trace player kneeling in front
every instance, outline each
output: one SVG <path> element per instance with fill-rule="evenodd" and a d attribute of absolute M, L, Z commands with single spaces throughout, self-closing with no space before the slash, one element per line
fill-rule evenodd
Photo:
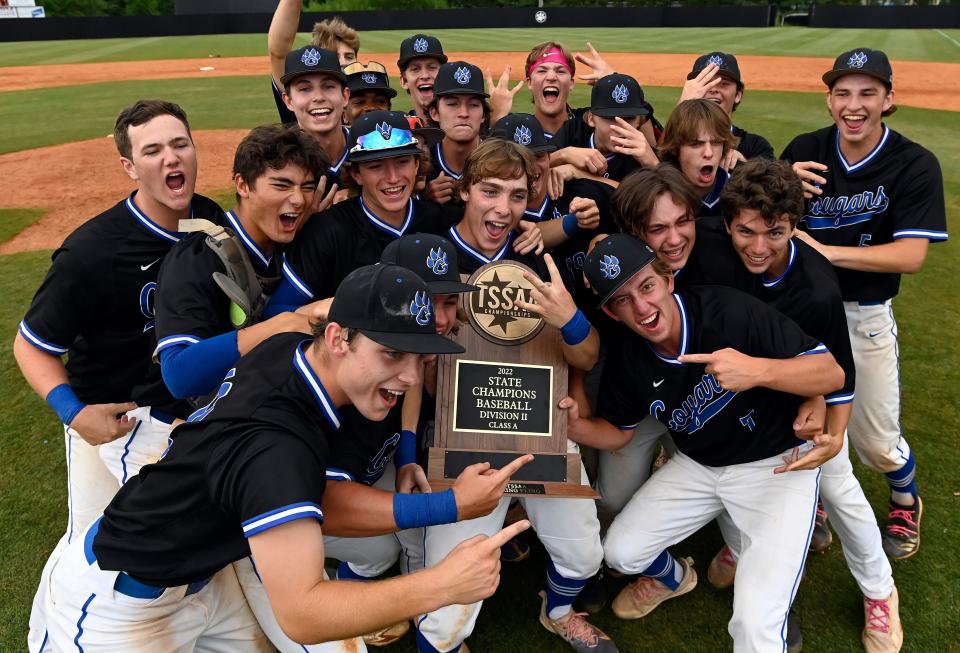
<path fill-rule="evenodd" d="M 673 276 L 645 243 L 623 233 L 603 239 L 588 256 L 583 271 L 602 299 L 603 310 L 625 327 L 613 333 L 601 383 L 597 418 L 581 419 L 574 400 L 565 398 L 560 405 L 569 409 L 569 436 L 580 443 L 612 450 L 624 445 L 646 413 L 664 422 L 680 451 L 643 485 L 611 525 L 604 543 L 606 563 L 622 573 L 644 575 L 621 592 L 612 604 L 615 614 L 628 620 L 643 617 L 663 601 L 694 589 L 697 576 L 689 560 L 675 561 L 665 549 L 689 536 L 726 509 L 745 537 L 735 584 L 734 614 L 729 626 L 736 651 L 782 651 L 786 618 L 805 559 L 818 488 L 819 470 L 774 474 L 784 464 L 781 456 L 799 446 L 801 454 L 810 446 L 795 438 L 792 421 L 803 398 L 831 392 L 843 386 L 844 373 L 824 346 L 803 333 L 798 326 L 763 303 L 733 289 L 709 286 L 673 294 Z"/>
<path fill-rule="evenodd" d="M 46 602 L 47 621 L 53 650 L 169 652 L 175 650 L 272 651 L 241 593 L 231 562 L 252 554 L 278 622 L 289 637 L 301 643 L 343 639 L 452 603 L 471 603 L 493 594 L 499 579 L 499 547 L 528 524 L 522 522 L 488 538 L 477 538 L 462 545 L 436 568 L 406 577 L 367 583 L 324 581 L 323 502 L 326 463 L 340 426 L 339 408 L 352 404 L 368 419 L 383 420 L 402 392 L 419 384 L 424 354 L 457 351 L 457 345 L 436 334 L 427 288 L 419 276 L 396 266 L 368 266 L 350 274 L 331 306 L 329 320 L 313 340 L 296 333 L 280 334 L 264 342 L 229 371 L 214 400 L 176 430 L 171 447 L 160 462 L 146 467 L 124 487 L 107 509 L 56 561 Z M 501 489 L 515 464 L 485 477 Z M 349 514 L 333 520 L 349 530 Z"/>

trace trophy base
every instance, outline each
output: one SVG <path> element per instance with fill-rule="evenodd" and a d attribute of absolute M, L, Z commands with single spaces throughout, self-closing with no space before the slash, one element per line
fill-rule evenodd
<path fill-rule="evenodd" d="M 579 454 L 557 454 L 533 453 L 534 460 L 520 468 L 512 477 L 504 491 L 505 495 L 550 498 L 600 498 L 590 485 L 581 485 L 578 481 L 572 482 L 568 479 L 580 479 L 581 459 Z M 528 452 L 516 451 L 484 451 L 431 447 L 429 451 L 428 480 L 434 491 L 447 489 L 452 486 L 459 475 L 469 465 L 485 462 L 498 469 Z"/>

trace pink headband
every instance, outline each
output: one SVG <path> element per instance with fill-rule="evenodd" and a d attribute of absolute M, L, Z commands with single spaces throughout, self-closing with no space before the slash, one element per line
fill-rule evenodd
<path fill-rule="evenodd" d="M 544 53 L 540 58 L 531 63 L 527 70 L 527 77 L 529 78 L 533 70 L 538 66 L 545 63 L 556 63 L 561 65 L 567 69 L 572 75 L 573 71 L 567 58 L 563 55 L 562 51 L 556 48 L 552 48 Z"/>

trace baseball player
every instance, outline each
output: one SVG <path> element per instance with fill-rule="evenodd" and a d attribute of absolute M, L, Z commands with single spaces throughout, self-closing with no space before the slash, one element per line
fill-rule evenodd
<path fill-rule="evenodd" d="M 900 274 L 918 272 L 925 259 L 929 243 L 947 240 L 943 184 L 939 163 L 932 153 L 887 127 L 882 120 L 895 110 L 891 67 L 885 52 L 861 47 L 841 54 L 822 79 L 828 88 L 826 100 L 835 125 L 793 139 L 781 156 L 794 165 L 809 201 L 797 235 L 826 257 L 837 270 L 859 382 L 849 425 L 849 437 L 863 463 L 884 474 L 891 490 L 890 507 L 883 543 L 885 552 L 894 559 L 906 558 L 918 552 L 922 505 L 915 481 L 916 458 L 900 430 L 900 394 L 897 328 L 891 303 L 899 288 Z"/>
<path fill-rule="evenodd" d="M 557 147 L 547 137 L 535 115 L 514 113 L 507 115 L 495 124 L 491 130 L 491 136 L 512 141 L 528 149 L 534 156 L 537 167 L 536 179 L 522 218 L 536 223 L 543 234 L 545 248 L 549 248 L 553 256 L 565 273 L 566 278 L 572 282 L 571 288 L 576 299 L 589 293 L 582 283 L 582 264 L 590 238 L 596 233 L 606 233 L 615 229 L 608 207 L 612 189 L 605 184 L 587 179 L 574 179 L 559 183 L 560 188 L 550 188 L 551 177 L 559 168 L 551 168 L 550 160 Z M 557 194 L 551 197 L 551 191 Z"/>
<path fill-rule="evenodd" d="M 366 65 L 356 62 L 343 67 L 344 72 L 347 76 L 347 87 L 350 92 L 345 112 L 345 119 L 348 124 L 352 124 L 360 115 L 373 111 L 389 111 L 391 107 L 391 101 L 397 94 L 396 90 L 390 87 L 389 80 L 384 66 L 377 62 L 370 62 Z"/>
<path fill-rule="evenodd" d="M 703 98 L 718 104 L 730 118 L 742 101 L 744 88 L 737 59 L 734 55 L 721 52 L 711 52 L 696 59 L 684 85 L 679 102 L 686 100 Z M 732 134 L 739 139 L 736 149 L 727 155 L 738 157 L 732 152 L 737 152 L 746 160 L 758 157 L 774 159 L 775 155 L 771 144 L 762 136 L 750 133 L 738 126 L 732 125 Z M 728 159 L 724 168 L 732 169 L 732 161 Z"/>
<path fill-rule="evenodd" d="M 890 565 L 884 554 L 875 516 L 852 470 L 844 436 L 854 397 L 855 370 L 838 281 L 830 264 L 805 243 L 791 237 L 804 208 L 802 183 L 786 162 L 759 159 L 739 165 L 722 193 L 720 203 L 733 248 L 745 269 L 761 282 L 753 284 L 751 293 L 792 319 L 808 334 L 821 340 L 833 353 L 846 374 L 843 388 L 826 396 L 827 411 L 824 435 L 810 452 L 787 467 L 811 469 L 822 464 L 820 494 L 843 541 L 844 556 L 864 595 L 866 623 L 862 638 L 867 652 L 899 651 L 903 636 L 898 613 L 898 599 Z M 717 519 L 730 547 L 713 558 L 707 577 L 714 586 L 732 586 L 741 538 L 726 514 Z"/>
<path fill-rule="evenodd" d="M 734 611 L 729 627 L 736 651 L 782 651 L 786 617 L 805 558 L 820 473 L 816 469 L 787 472 L 781 456 L 799 447 L 791 422 L 802 397 L 832 392 L 843 384 L 843 372 L 823 345 L 805 335 L 796 325 L 758 300 L 732 289 L 712 285 L 673 294 L 673 276 L 644 242 L 622 233 L 602 240 L 587 257 L 584 272 L 600 296 L 605 312 L 624 324 L 612 341 L 601 384 L 597 418 L 582 419 L 572 398 L 560 402 L 569 412 L 571 439 L 610 450 L 623 444 L 646 413 L 667 425 L 679 450 L 634 496 L 610 527 L 604 543 L 605 561 L 620 572 L 644 575 L 621 592 L 612 604 L 615 614 L 628 620 L 643 617 L 664 601 L 694 589 L 697 576 L 689 559 L 676 562 L 664 548 L 684 539 L 726 509 L 745 535 L 735 587 Z M 807 521 L 795 518 L 805 512 Z"/>
<path fill-rule="evenodd" d="M 316 189 L 316 183 L 328 165 L 315 139 L 298 127 L 262 126 L 251 131 L 240 143 L 235 153 L 233 171 L 238 201 L 235 210 L 226 213 L 226 230 L 196 233 L 177 244 L 161 266 L 156 296 L 157 354 L 167 387 L 174 396 L 185 399 L 205 396 L 216 390 L 227 371 L 245 354 L 273 334 L 289 331 L 311 332 L 309 305 L 297 313 L 286 312 L 261 322 L 258 313 L 280 276 L 281 247 L 291 242 L 302 225 Z"/>
<path fill-rule="evenodd" d="M 400 74 L 401 86 L 409 94 L 413 107 L 409 114 L 418 116 L 427 124 L 430 120 L 429 108 L 434 96 L 434 84 L 441 65 L 447 63 L 448 59 L 439 40 L 435 37 L 423 34 L 414 34 L 401 42 L 397 64 Z"/>
<path fill-rule="evenodd" d="M 281 123 L 294 123 L 298 119 L 285 103 L 282 96 L 284 84 L 281 80 L 285 72 L 285 58 L 292 50 L 297 34 L 303 5 L 295 0 L 279 0 L 268 31 L 268 51 L 270 59 L 272 92 L 277 107 Z M 311 38 L 311 45 L 336 52 L 341 66 L 345 67 L 357 61 L 360 42 L 358 34 L 338 17 L 315 23 Z"/>
<path fill-rule="evenodd" d="M 450 203 L 459 204 L 461 200 L 455 190 L 456 182 L 460 180 L 467 157 L 481 143 L 481 135 L 487 126 L 490 109 L 482 72 L 478 67 L 462 61 L 444 63 L 437 72 L 433 90 L 433 98 L 427 108 L 432 123 L 444 131 L 444 138 L 431 149 L 432 171 L 427 175 L 426 198 L 440 204 Z"/>
<path fill-rule="evenodd" d="M 115 123 L 114 138 L 125 173 L 137 184 L 130 196 L 76 229 L 53 254 L 51 266 L 20 325 L 12 351 L 25 378 L 39 395 L 45 398 L 63 424 L 67 465 L 68 523 L 62 545 L 71 541 L 100 513 L 121 485 L 162 454 L 174 420 L 188 415 L 189 407 L 173 398 L 163 384 L 159 368 L 150 361 L 150 350 L 155 346 L 154 309 L 157 275 L 162 259 L 181 237 L 177 222 L 192 215 L 222 222 L 222 210 L 211 200 L 194 194 L 197 169 L 196 151 L 185 113 L 177 104 L 158 100 L 141 100 L 122 110 Z M 41 583 L 31 621 L 30 649 L 38 650 L 44 638 L 41 607 L 44 589 Z"/>
<path fill-rule="evenodd" d="M 268 340 L 230 370 L 215 398 L 178 430 L 165 457 L 124 487 L 102 516 L 64 550 L 56 565 L 45 605 L 54 649 L 78 648 L 88 651 L 267 650 L 269 646 L 251 616 L 229 562 L 251 555 L 283 632 L 300 643 L 341 639 L 449 602 L 470 602 L 489 595 L 497 585 L 499 544 L 526 526 L 519 523 L 487 541 L 473 540 L 432 571 L 377 583 L 324 582 L 323 530 L 344 533 L 387 518 L 329 505 L 323 470 L 339 436 L 339 409 L 351 403 L 368 419 L 382 419 L 397 402 L 397 395 L 418 383 L 424 352 L 456 352 L 457 345 L 435 334 L 425 283 L 415 275 L 397 266 L 368 266 L 344 280 L 342 299 L 331 306 L 329 322 L 318 326 L 314 340 L 284 333 Z M 398 502 L 390 521 L 429 521 L 439 514 L 456 515 L 461 506 L 457 490 L 435 495 L 409 495 L 410 502 Z M 476 477 L 472 516 L 493 507 L 519 460 L 504 469 Z"/>
<path fill-rule="evenodd" d="M 280 78 L 283 88 L 283 100 L 288 109 L 295 114 L 298 125 L 317 139 L 329 163 L 327 176 L 331 182 L 340 181 L 341 168 L 347 158 L 348 152 L 349 130 L 342 124 L 345 106 L 349 96 L 349 90 L 346 85 L 346 77 L 334 52 L 312 46 L 306 46 L 287 54 L 284 66 L 284 75 Z"/>
<path fill-rule="evenodd" d="M 729 177 L 729 170 L 723 167 L 727 154 L 736 147 L 737 141 L 731 130 L 730 118 L 716 103 L 703 99 L 683 101 L 675 108 L 667 122 L 662 140 L 658 150 L 663 159 L 679 168 L 694 187 L 701 200 L 698 217 L 719 216 L 717 204 L 721 190 Z"/>
<path fill-rule="evenodd" d="M 624 74 L 612 73 L 601 78 L 595 83 L 591 92 L 591 105 L 583 120 L 570 120 L 554 135 L 553 142 L 560 148 L 552 157 L 552 165 L 572 164 L 587 173 L 611 180 L 613 187 L 630 173 L 644 166 L 653 166 L 660 162 L 656 153 L 640 129 L 649 114 L 641 87 L 634 78 Z"/>
<path fill-rule="evenodd" d="M 416 232 L 442 234 L 459 219 L 458 212 L 412 197 L 419 170 L 428 163 L 404 114 L 394 112 L 373 112 L 361 116 L 352 128 L 347 183 L 358 188 L 359 196 L 335 205 L 318 219 L 309 221 L 292 245 L 284 253 L 283 278 L 264 314 L 269 317 L 280 311 L 298 307 L 315 300 L 330 298 L 341 280 L 356 267 L 377 262 L 385 246 L 403 234 Z M 524 235 L 514 246 L 525 252 L 538 246 L 540 234 L 533 224 L 526 224 Z"/>
<path fill-rule="evenodd" d="M 465 204 L 464 219 L 450 231 L 449 239 L 457 249 L 461 274 L 469 274 L 488 261 L 510 259 L 536 265 L 538 260 L 510 253 L 509 230 L 520 221 L 537 170 L 532 153 L 510 141 L 493 137 L 479 146 L 467 160 L 460 191 Z M 588 579 L 599 569 L 602 558 L 595 504 L 592 500 L 570 499 L 531 500 L 521 499 L 540 539 L 550 556 L 540 621 L 545 628 L 561 637 L 577 651 L 616 651 L 615 645 L 603 632 L 583 619 L 583 615 L 572 610 L 572 604 Z M 563 353 L 569 364 L 588 369 L 596 362 L 598 342 L 596 332 L 575 305 L 562 280 L 561 273 L 548 255 L 538 265 L 546 270 L 549 284 L 530 276 L 536 290 L 533 303 L 522 303 L 521 307 L 540 314 L 564 335 Z M 472 631 L 482 604 L 456 606 L 426 613 L 416 620 L 418 649 L 423 653 L 465 650 L 462 644 Z M 488 517 L 428 528 L 408 546 L 415 549 L 410 558 L 431 567 L 458 544 L 478 534 L 496 532 L 503 523 L 510 501 L 505 498 Z M 576 445 L 569 442 L 569 451 L 576 452 Z M 584 469 L 581 470 L 583 482 L 588 483 Z"/>

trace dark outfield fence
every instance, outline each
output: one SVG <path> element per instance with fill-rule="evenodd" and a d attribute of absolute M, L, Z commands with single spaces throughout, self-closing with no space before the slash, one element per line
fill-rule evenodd
<path fill-rule="evenodd" d="M 300 30 L 309 32 L 315 22 L 337 14 L 360 31 L 390 29 L 416 31 L 447 28 L 568 27 L 762 27 L 774 25 L 776 9 L 774 5 L 728 6 L 700 5 L 680 7 L 561 7 L 538 10 L 533 7 L 469 8 L 461 9 L 308 13 L 301 16 Z M 261 11 L 265 0 L 208 0 L 192 2 L 178 0 L 176 7 L 179 15 L 69 18 L 21 19 L 0 20 L 0 41 L 22 41 L 245 33 L 266 33 L 272 14 Z M 809 18 L 809 27 L 886 28 L 960 28 L 960 5 L 893 7 L 813 5 Z"/>
<path fill-rule="evenodd" d="M 627 26 L 660 27 L 765 27 L 773 24 L 775 8 L 769 5 L 749 6 L 647 7 L 625 8 L 549 8 L 538 14 L 538 9 L 511 7 L 432 10 L 308 13 L 301 16 L 300 30 L 311 31 L 314 22 L 337 14 L 359 31 L 394 29 L 415 31 L 446 28 L 551 27 L 623 27 Z M 237 10 L 237 0 L 205 0 L 201 2 L 184 3 L 182 15 L 158 16 L 22 19 L 0 20 L 0 41 L 23 41 L 44 40 L 242 33 L 267 33 L 271 13 L 217 13 Z M 205 13 L 187 13 L 187 5 L 191 12 L 195 9 Z"/>
<path fill-rule="evenodd" d="M 960 5 L 920 6 L 858 6 L 812 5 L 810 15 L 809 26 L 821 28 L 893 28 L 940 29 L 960 27 Z"/>

